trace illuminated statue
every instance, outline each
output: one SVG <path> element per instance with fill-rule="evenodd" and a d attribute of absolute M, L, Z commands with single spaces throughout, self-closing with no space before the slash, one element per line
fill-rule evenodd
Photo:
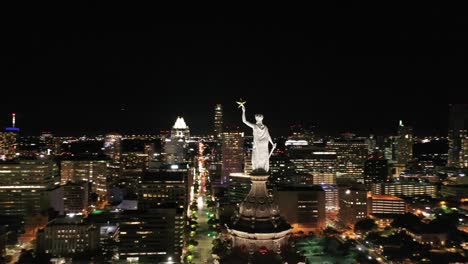
<path fill-rule="evenodd" d="M 262 123 L 263 119 L 263 115 L 259 114 L 255 114 L 256 123 L 254 124 L 247 121 L 245 115 L 245 102 L 239 101 L 241 102 L 237 102 L 242 110 L 242 120 L 245 124 L 253 129 L 253 138 L 252 161 L 252 168 L 253 172 L 269 172 L 269 159 L 274 150 L 277 145 L 273 142 L 271 137 L 266 126 Z M 269 143 L 271 143 L 273 147 L 271 151 L 269 151 Z"/>

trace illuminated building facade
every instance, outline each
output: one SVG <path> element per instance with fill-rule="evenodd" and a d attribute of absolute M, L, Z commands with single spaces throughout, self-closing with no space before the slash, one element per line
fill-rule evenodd
<path fill-rule="evenodd" d="M 214 123 L 214 133 L 215 137 L 219 138 L 220 137 L 222 132 L 223 132 L 223 112 L 222 105 L 220 104 L 216 104 L 215 108 Z"/>
<path fill-rule="evenodd" d="M 468 136 L 468 104 L 451 104 L 450 107 L 449 125 L 448 138 L 449 142 L 448 161 L 448 166 L 455 167 L 461 167 L 465 165 L 466 161 L 467 160 L 463 160 L 466 155 L 466 148 L 462 145 L 466 145 L 466 140 Z"/>
<path fill-rule="evenodd" d="M 187 208 L 188 200 L 188 173 L 187 169 L 179 171 L 169 171 L 147 172 L 144 173 L 138 188 L 138 199 L 140 203 L 146 203 L 160 205 L 167 203 L 175 204 L 177 207 L 182 209 Z"/>
<path fill-rule="evenodd" d="M 13 131 L 0 131 L 0 161 L 13 160 L 16 156 L 16 144 L 18 136 L 17 132 Z"/>
<path fill-rule="evenodd" d="M 459 165 L 461 168 L 468 168 L 468 134 L 466 137 L 461 140 L 461 141 L 460 160 Z"/>
<path fill-rule="evenodd" d="M 296 173 L 296 169 L 295 165 L 291 161 L 288 156 L 284 155 L 275 155 L 270 158 L 270 175 L 271 175 L 269 179 L 268 186 L 270 189 L 274 189 L 280 186 L 290 185 L 299 183 L 298 178 Z"/>
<path fill-rule="evenodd" d="M 47 159 L 35 159 L 33 160 L 22 160 L 0 163 L 0 215 L 12 215 L 25 216 L 40 212 L 48 208 L 48 203 L 47 190 L 53 187 L 55 183 L 58 183 L 59 179 L 58 167 L 54 161 Z"/>
<path fill-rule="evenodd" d="M 250 176 L 242 173 L 231 173 L 229 177 L 228 194 L 229 198 L 229 202 L 233 203 L 238 204 L 243 201 L 248 194 L 250 190 L 251 186 L 251 183 Z"/>
<path fill-rule="evenodd" d="M 87 223 L 79 216 L 63 216 L 65 217 L 56 218 L 37 234 L 37 252 L 50 254 L 55 257 L 70 257 L 76 254 L 83 253 L 92 253 L 98 249 L 99 245 L 99 229 L 92 224 Z"/>
<path fill-rule="evenodd" d="M 109 161 L 107 160 L 94 160 L 75 158 L 77 159 L 63 160 L 61 162 L 61 168 L 60 172 L 61 178 L 61 184 L 64 185 L 70 182 L 74 183 L 87 182 L 90 186 L 90 192 L 94 193 L 98 196 L 98 201 L 107 200 L 108 182 L 107 180 L 109 175 L 108 167 Z"/>
<path fill-rule="evenodd" d="M 88 210 L 88 186 L 86 182 L 76 183 L 69 182 L 64 185 L 58 186 L 49 191 L 50 199 L 50 205 L 54 210 L 59 212 L 59 215 L 74 214 L 82 214 L 86 215 Z"/>
<path fill-rule="evenodd" d="M 404 200 L 395 196 L 389 195 L 368 195 L 368 214 L 378 214 L 380 215 L 385 214 L 406 214 L 406 205 Z"/>
<path fill-rule="evenodd" d="M 175 164 L 182 163 L 186 162 L 186 150 L 187 140 L 190 136 L 189 128 L 184 121 L 183 117 L 178 117 L 172 129 L 170 138 L 165 138 L 164 143 L 164 154 L 166 164 Z"/>
<path fill-rule="evenodd" d="M 293 228 L 294 232 L 302 231 L 306 233 L 308 232 L 321 230 L 325 227 L 326 221 L 326 203 L 325 192 L 320 185 L 309 186 L 299 185 L 295 185 L 279 188 L 275 193 L 275 198 L 281 212 L 281 213 Z"/>
<path fill-rule="evenodd" d="M 377 155 L 372 155 L 370 158 L 365 161 L 364 166 L 364 183 L 369 184 L 374 183 L 387 182 L 390 180 L 389 177 L 389 173 L 388 160 L 384 159 L 383 156 Z"/>
<path fill-rule="evenodd" d="M 232 173 L 243 173 L 244 155 L 244 145 L 243 132 L 232 131 L 230 132 L 222 132 L 222 145 L 221 149 L 222 155 L 222 166 L 221 185 L 225 185 L 229 184 L 229 175 Z"/>
<path fill-rule="evenodd" d="M 150 263 L 166 263 L 161 261 L 167 261 L 171 259 L 178 263 L 181 257 L 184 240 L 184 224 L 183 209 L 167 206 L 159 208 L 153 208 L 124 211 L 119 217 L 119 223 L 120 229 L 119 234 L 118 249 L 119 259 L 129 262 Z"/>
<path fill-rule="evenodd" d="M 339 204 L 338 187 L 334 185 L 322 184 L 321 186 L 325 193 L 325 207 L 327 211 L 337 211 L 339 208 Z"/>
<path fill-rule="evenodd" d="M 363 171 L 364 163 L 368 156 L 368 145 L 365 139 L 357 138 L 351 138 L 347 137 L 338 140 L 334 140 L 327 143 L 327 147 L 328 149 L 336 152 L 337 158 L 337 167 L 336 172 L 340 175 L 344 175 L 352 177 L 357 177 L 362 175 Z"/>
<path fill-rule="evenodd" d="M 113 163 L 117 163 L 120 162 L 122 150 L 121 145 L 122 136 L 120 134 L 114 133 L 110 133 L 105 136 L 104 145 L 104 153 L 110 158 Z"/>
<path fill-rule="evenodd" d="M 339 218 L 341 222 L 347 226 L 351 227 L 359 221 L 367 217 L 368 212 L 367 201 L 367 191 L 359 189 L 349 188 L 339 188 L 339 206 L 340 204 L 339 213 Z"/>
<path fill-rule="evenodd" d="M 402 124 L 404 123 L 400 120 L 399 126 L 398 129 L 398 137 L 396 143 L 396 159 L 397 163 L 402 164 L 406 164 L 412 159 L 413 155 L 413 131 L 412 127 L 406 126 Z"/>
<path fill-rule="evenodd" d="M 372 194 L 381 195 L 406 196 L 430 196 L 436 199 L 437 193 L 437 189 L 436 185 L 430 183 L 414 182 L 408 182 L 402 181 L 400 182 L 378 183 L 371 184 L 371 188 Z"/>
<path fill-rule="evenodd" d="M 294 166 L 297 173 L 303 176 L 300 184 L 311 184 L 315 185 L 320 184 L 336 184 L 337 154 L 333 151 L 327 151 L 319 149 L 303 148 L 298 149 L 291 149 L 289 152 L 289 157 Z"/>

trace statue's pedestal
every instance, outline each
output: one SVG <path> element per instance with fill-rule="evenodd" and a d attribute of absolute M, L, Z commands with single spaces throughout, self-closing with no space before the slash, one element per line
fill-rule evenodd
<path fill-rule="evenodd" d="M 227 226 L 231 237 L 233 247 L 237 247 L 251 251 L 265 249 L 276 252 L 280 251 L 288 242 L 292 229 L 290 225 L 280 216 L 278 206 L 274 203 L 273 198 L 269 196 L 266 186 L 266 182 L 269 176 L 267 173 L 251 173 L 252 186 L 248 195 L 240 205 L 239 212 L 234 221 Z"/>

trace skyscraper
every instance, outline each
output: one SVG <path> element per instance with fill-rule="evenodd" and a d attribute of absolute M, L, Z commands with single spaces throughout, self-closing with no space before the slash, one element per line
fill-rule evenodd
<path fill-rule="evenodd" d="M 16 156 L 16 144 L 18 135 L 16 131 L 11 131 L 8 130 L 4 131 L 0 131 L 0 160 L 11 160 L 15 158 Z"/>
<path fill-rule="evenodd" d="M 367 191 L 359 189 L 349 188 L 339 188 L 339 218 L 341 222 L 348 226 L 353 226 L 357 222 L 367 217 Z"/>
<path fill-rule="evenodd" d="M 233 131 L 231 132 L 222 132 L 222 167 L 221 184 L 223 185 L 229 183 L 229 175 L 232 173 L 239 173 L 243 172 L 244 156 L 244 143 L 243 132 Z"/>
<path fill-rule="evenodd" d="M 319 231 L 324 228 L 326 223 L 325 219 L 326 211 L 326 195 L 321 186 L 317 185 L 309 186 L 311 185 L 293 185 L 279 188 L 275 194 L 276 201 L 282 214 L 291 225 L 295 232 L 300 231 L 306 232 Z"/>
<path fill-rule="evenodd" d="M 110 133 L 105 136 L 104 147 L 104 151 L 107 156 L 115 163 L 120 161 L 121 153 L 121 141 L 122 137 L 120 134 L 114 133 Z"/>
<path fill-rule="evenodd" d="M 345 134 L 341 139 L 333 140 L 327 143 L 327 148 L 336 152 L 338 165 L 336 172 L 337 171 L 338 176 L 343 175 L 347 176 L 356 177 L 360 176 L 363 172 L 363 168 L 364 162 L 368 156 L 368 145 L 365 139 L 361 138 L 356 138 L 350 134 Z"/>
<path fill-rule="evenodd" d="M 185 157 L 186 141 L 190 135 L 189 128 L 184 121 L 183 117 L 178 117 L 171 131 L 170 138 L 165 138 L 164 151 L 165 162 L 168 164 L 174 164 L 181 163 L 185 162 Z"/>
<path fill-rule="evenodd" d="M 365 161 L 364 168 L 364 181 L 366 184 L 375 183 L 387 182 L 389 179 L 389 174 L 388 161 L 385 159 L 380 155 L 372 155 L 369 159 Z"/>
<path fill-rule="evenodd" d="M 65 185 L 69 182 L 77 183 L 86 182 L 88 183 L 90 187 L 89 191 L 95 194 L 98 202 L 107 200 L 108 182 L 108 178 L 109 172 L 108 167 L 109 161 L 104 159 L 78 158 L 71 158 L 68 160 L 61 160 L 61 169 L 60 173 L 61 177 L 61 184 Z"/>
<path fill-rule="evenodd" d="M 220 137 L 222 132 L 223 132 L 223 122 L 222 117 L 223 119 L 222 105 L 220 104 L 216 104 L 215 108 L 214 123 L 214 133 L 215 137 Z"/>
<path fill-rule="evenodd" d="M 32 159 L 30 160 L 23 160 L 8 162 L 0 164 L 0 215 L 14 215 L 23 216 L 37 213 L 48 208 L 46 191 L 54 186 L 58 181 L 58 169 L 56 163 L 49 159 Z"/>
<path fill-rule="evenodd" d="M 451 104 L 450 107 L 449 126 L 448 135 L 449 143 L 448 162 L 448 166 L 455 167 L 465 167 L 468 165 L 468 161 L 461 161 L 467 154 L 467 149 L 463 147 L 463 143 L 467 140 L 468 136 L 468 104 Z"/>
<path fill-rule="evenodd" d="M 407 126 L 406 127 L 400 119 L 398 130 L 398 135 L 396 147 L 396 161 L 401 164 L 406 164 L 412 159 L 413 155 L 413 131 L 412 127 Z"/>
<path fill-rule="evenodd" d="M 292 149 L 289 152 L 289 156 L 291 161 L 294 165 L 297 172 L 302 175 L 310 175 L 310 177 L 306 177 L 306 182 L 302 182 L 305 184 L 336 184 L 337 157 L 337 153 L 334 151 L 327 151 L 323 149 L 316 149 L 308 147 L 310 148 Z"/>

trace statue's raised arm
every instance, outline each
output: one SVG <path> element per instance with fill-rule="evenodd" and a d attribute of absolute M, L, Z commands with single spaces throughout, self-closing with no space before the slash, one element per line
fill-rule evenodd
<path fill-rule="evenodd" d="M 246 118 L 245 111 L 245 107 L 246 106 L 242 105 L 242 119 L 243 123 L 244 123 L 248 126 L 252 128 L 254 128 L 254 124 L 247 121 Z"/>
<path fill-rule="evenodd" d="M 242 120 L 245 124 L 253 129 L 253 138 L 252 161 L 252 168 L 254 173 L 265 173 L 269 171 L 269 158 L 273 151 L 276 145 L 272 140 L 267 127 L 262 123 L 263 119 L 263 115 L 259 114 L 255 114 L 256 124 L 251 123 L 246 120 L 245 111 L 245 102 L 237 102 L 242 109 Z M 269 150 L 269 142 L 273 145 L 271 152 Z"/>

